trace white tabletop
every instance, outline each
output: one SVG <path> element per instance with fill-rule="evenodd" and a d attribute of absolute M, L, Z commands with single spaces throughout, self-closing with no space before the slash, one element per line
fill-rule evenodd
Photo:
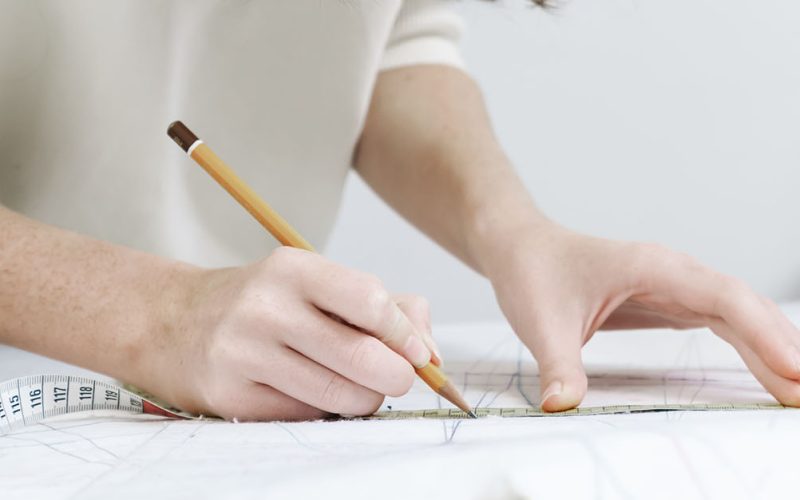
<path fill-rule="evenodd" d="M 107 498 L 141 498 L 155 494 L 172 497 L 281 498 L 378 498 L 534 498 L 774 498 L 796 492 L 795 449 L 800 440 L 800 412 L 793 410 L 734 412 L 673 412 L 621 415 L 530 418 L 489 417 L 477 420 L 416 420 L 238 424 L 215 421 L 186 421 L 98 416 L 62 419 L 26 428 L 0 438 L 0 483 L 5 498 Z M 591 386 L 584 406 L 663 403 L 774 403 L 774 399 L 752 378 L 733 349 L 707 331 L 675 332 L 662 330 L 599 333 L 583 351 Z M 435 329 L 449 372 L 472 404 L 482 407 L 519 407 L 539 404 L 536 365 L 505 324 L 443 326 Z M 75 368 L 4 347 L 0 352 L 0 380 L 36 373 L 86 373 Z M 448 405 L 420 383 L 406 397 L 387 399 L 383 408 L 396 410 L 444 407 Z M 800 303 L 784 307 L 793 319 L 800 319 Z"/>

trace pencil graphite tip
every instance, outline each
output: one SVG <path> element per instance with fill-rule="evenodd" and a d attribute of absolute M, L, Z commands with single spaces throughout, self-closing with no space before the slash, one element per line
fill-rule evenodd
<path fill-rule="evenodd" d="M 440 394 L 470 417 L 477 417 L 472 410 L 470 406 L 454 386 L 449 380 L 438 392 Z"/>
<path fill-rule="evenodd" d="M 468 416 L 472 418 L 477 418 L 477 416 L 472 410 L 470 406 L 452 383 L 447 378 L 436 365 L 430 363 L 425 366 L 416 369 L 418 375 L 432 388 L 440 395 L 452 403 L 461 410 Z"/>

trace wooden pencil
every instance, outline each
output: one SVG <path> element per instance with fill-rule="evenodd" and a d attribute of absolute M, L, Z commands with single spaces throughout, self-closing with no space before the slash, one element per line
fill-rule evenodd
<path fill-rule="evenodd" d="M 310 251 L 315 251 L 311 244 L 300 235 L 291 225 L 264 201 L 220 158 L 187 127 L 180 121 L 176 121 L 169 125 L 167 132 L 170 137 L 261 224 L 268 231 L 282 244 Z M 419 377 L 436 392 L 459 408 L 469 417 L 478 418 L 454 385 L 435 363 L 429 362 L 424 367 L 414 369 Z"/>

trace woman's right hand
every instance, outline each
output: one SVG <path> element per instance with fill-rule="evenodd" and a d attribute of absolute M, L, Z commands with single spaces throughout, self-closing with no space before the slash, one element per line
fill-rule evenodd
<path fill-rule="evenodd" d="M 322 418 L 329 414 L 368 415 L 379 409 L 385 396 L 405 395 L 414 381 L 414 368 L 428 363 L 435 348 L 430 333 L 427 303 L 419 296 L 391 297 L 376 277 L 340 266 L 314 253 L 282 246 L 260 262 L 241 268 L 194 271 L 187 281 L 190 294 L 184 305 L 169 307 L 166 330 L 150 340 L 138 376 L 129 381 L 187 411 L 239 420 L 293 420 Z"/>

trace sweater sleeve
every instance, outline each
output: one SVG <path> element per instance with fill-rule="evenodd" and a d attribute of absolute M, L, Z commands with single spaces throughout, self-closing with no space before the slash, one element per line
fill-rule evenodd
<path fill-rule="evenodd" d="M 458 67 L 464 67 L 459 48 L 459 41 L 464 28 L 462 18 L 452 10 L 453 0 L 404 0 L 396 19 L 381 61 L 381 70 L 418 64 L 443 64 Z"/>

